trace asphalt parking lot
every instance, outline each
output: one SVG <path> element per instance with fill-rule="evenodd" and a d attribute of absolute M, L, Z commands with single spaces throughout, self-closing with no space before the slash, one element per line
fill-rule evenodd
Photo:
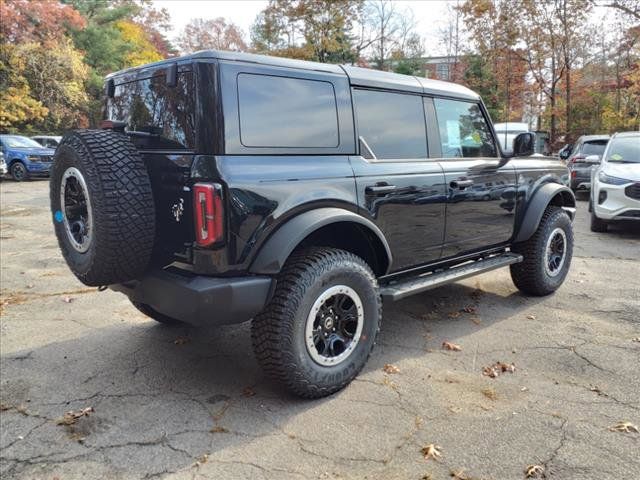
<path fill-rule="evenodd" d="M 617 228 L 603 235 L 589 232 L 585 199 L 579 201 L 573 267 L 562 289 L 548 298 L 526 298 L 515 289 L 505 269 L 385 306 L 382 333 L 370 361 L 356 381 L 340 393 L 316 402 L 289 397 L 263 376 L 251 352 L 248 325 L 203 330 L 160 326 L 136 311 L 121 294 L 83 287 L 67 269 L 59 252 L 49 216 L 47 180 L 18 184 L 4 180 L 0 185 L 1 276 L 0 363 L 1 396 L 0 476 L 4 479 L 146 479 L 151 478 L 280 479 L 523 479 L 527 467 L 538 465 L 539 479 L 640 479 L 640 435 L 631 429 L 640 424 L 640 227 Z M 483 368 L 500 361 L 516 367 L 494 378 L 483 375 Z M 423 448 L 434 445 L 442 456 L 425 459 Z M 620 422 L 630 422 L 629 433 L 611 428 Z M 461 352 L 442 349 L 444 341 L 460 346 Z M 71 410 L 81 417 L 64 416 Z"/>

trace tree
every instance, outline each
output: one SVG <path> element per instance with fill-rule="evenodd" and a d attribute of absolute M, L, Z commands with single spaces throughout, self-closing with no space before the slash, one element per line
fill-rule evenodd
<path fill-rule="evenodd" d="M 158 61 L 164 58 L 162 54 L 156 49 L 145 32 L 142 26 L 129 20 L 121 20 L 116 25 L 122 35 L 122 39 L 132 47 L 127 55 L 125 56 L 124 61 L 128 66 L 136 66 Z"/>
<path fill-rule="evenodd" d="M 24 74 L 26 58 L 16 53 L 16 46 L 9 44 L 0 44 L 0 131 L 7 131 L 11 132 L 19 130 L 28 125 L 43 120 L 48 113 L 48 109 L 33 95 Z"/>
<path fill-rule="evenodd" d="M 375 38 L 372 42 L 372 57 L 377 69 L 382 70 L 386 69 L 386 61 L 390 56 L 392 51 L 397 48 L 397 35 L 400 29 L 399 20 L 399 16 L 394 3 L 389 0 L 376 0 L 367 3 L 366 21 L 370 22 L 372 29 L 375 33 Z"/>
<path fill-rule="evenodd" d="M 461 76 L 459 58 L 463 48 L 462 27 L 463 14 L 459 0 L 454 4 L 447 4 L 447 14 L 446 23 L 440 29 L 440 43 L 445 49 L 447 57 L 454 58 L 451 67 L 450 79 L 453 83 L 459 81 Z"/>
<path fill-rule="evenodd" d="M 640 21 L 640 0 L 614 0 L 605 4 L 605 6 L 615 9 L 623 13 L 632 17 L 637 21 Z"/>
<path fill-rule="evenodd" d="M 81 126 L 87 126 L 87 117 L 88 97 L 84 87 L 88 74 L 88 67 L 83 63 L 81 54 L 73 46 L 72 42 L 68 39 L 63 39 L 44 50 L 38 43 L 28 43 L 19 45 L 16 49 L 16 55 L 24 59 L 23 74 L 28 83 L 33 96 L 39 100 L 48 110 L 48 115 L 40 121 L 34 120 L 32 126 L 42 131 L 60 131 Z"/>
<path fill-rule="evenodd" d="M 243 34 L 239 27 L 223 18 L 219 18 L 208 20 L 197 18 L 192 19 L 185 27 L 177 42 L 179 47 L 183 53 L 191 53 L 200 50 L 211 49 L 222 50 L 243 51 L 247 50 L 247 46 L 244 41 Z"/>
<path fill-rule="evenodd" d="M 70 5 L 65 5 L 55 0 L 42 0 L 35 2 L 28 0 L 13 0 L 9 2 L 5 1 L 0 2 L 0 19 L 2 19 L 2 33 L 4 41 L 14 44 L 30 42 L 44 43 L 57 40 L 63 37 L 69 29 L 80 29 L 85 26 L 86 21 L 77 10 Z"/>

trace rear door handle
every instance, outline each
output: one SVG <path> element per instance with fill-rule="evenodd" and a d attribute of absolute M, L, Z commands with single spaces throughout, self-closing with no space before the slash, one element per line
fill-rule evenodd
<path fill-rule="evenodd" d="M 458 188 L 463 189 L 470 186 L 474 184 L 473 180 L 468 179 L 470 180 L 455 180 L 450 182 L 450 187 L 453 188 Z"/>
<path fill-rule="evenodd" d="M 368 194 L 381 194 L 390 193 L 394 191 L 397 187 L 394 185 L 377 185 L 373 186 L 367 186 L 365 189 L 365 193 Z"/>

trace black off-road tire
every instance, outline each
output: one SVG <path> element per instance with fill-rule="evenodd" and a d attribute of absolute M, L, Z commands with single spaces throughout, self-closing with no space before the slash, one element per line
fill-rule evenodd
<path fill-rule="evenodd" d="M 607 232 L 608 228 L 608 225 L 606 221 L 601 219 L 597 217 L 595 213 L 595 210 L 592 206 L 590 213 L 590 229 L 592 232 L 603 233 Z"/>
<path fill-rule="evenodd" d="M 131 301 L 132 305 L 139 311 L 145 315 L 158 322 L 164 325 L 171 326 L 175 326 L 184 325 L 184 323 L 172 317 L 167 316 L 157 311 L 150 306 L 146 304 L 138 302 Z"/>
<path fill-rule="evenodd" d="M 50 181 L 50 199 L 56 235 L 63 255 L 70 268 L 80 281 L 89 286 L 98 286 L 129 281 L 142 275 L 148 267 L 153 250 L 155 231 L 155 207 L 149 175 L 141 157 L 127 136 L 110 130 L 76 130 L 65 135 L 55 152 Z M 86 251 L 81 252 L 71 244 L 64 222 L 60 196 L 62 177 L 69 168 L 76 168 L 85 179 L 91 206 L 92 218 L 92 236 Z"/>
<path fill-rule="evenodd" d="M 364 366 L 371 352 L 380 328 L 382 309 L 376 278 L 367 263 L 356 255 L 339 249 L 314 247 L 294 252 L 287 261 L 278 277 L 274 295 L 265 310 L 252 320 L 252 341 L 255 354 L 266 373 L 295 395 L 305 398 L 320 398 L 331 394 L 343 388 L 353 380 Z M 362 334 L 359 341 L 349 356 L 337 365 L 325 366 L 314 361 L 305 342 L 305 328 L 308 316 L 315 301 L 329 288 L 337 285 L 345 285 L 356 291 L 362 302 L 364 312 Z"/>
<path fill-rule="evenodd" d="M 551 294 L 561 286 L 565 279 L 570 267 L 573 249 L 573 232 L 571 220 L 567 213 L 557 206 L 548 206 L 544 213 L 537 229 L 531 238 L 524 242 L 513 244 L 512 252 L 523 254 L 524 261 L 510 266 L 511 277 L 517 288 L 523 292 L 531 295 L 540 296 Z M 565 255 L 564 262 L 555 276 L 550 276 L 545 267 L 547 243 L 551 235 L 558 228 L 562 229 L 566 237 Z"/>

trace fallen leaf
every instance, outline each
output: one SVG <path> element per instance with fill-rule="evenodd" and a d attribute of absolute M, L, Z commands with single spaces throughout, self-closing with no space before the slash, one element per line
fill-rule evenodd
<path fill-rule="evenodd" d="M 470 319 L 474 324 L 479 325 L 482 323 L 481 320 L 477 317 L 471 317 Z"/>
<path fill-rule="evenodd" d="M 526 316 L 527 319 L 534 320 L 536 319 L 535 315 L 530 314 Z"/>
<path fill-rule="evenodd" d="M 72 297 L 68 296 L 64 296 L 62 299 L 62 301 L 66 303 L 70 303 L 74 301 L 74 299 Z"/>
<path fill-rule="evenodd" d="M 400 370 L 397 366 L 390 364 L 385 364 L 383 368 L 383 371 L 388 374 L 396 374 L 400 372 Z"/>
<path fill-rule="evenodd" d="M 175 345 L 184 345 L 190 342 L 190 339 L 187 337 L 182 336 L 175 339 L 174 342 Z"/>
<path fill-rule="evenodd" d="M 94 412 L 94 407 L 89 407 L 76 411 L 69 411 L 64 414 L 64 416 L 56 421 L 56 425 L 71 425 L 75 424 L 78 419 L 84 416 L 89 416 L 89 414 Z"/>
<path fill-rule="evenodd" d="M 456 312 L 450 312 L 448 315 L 448 317 L 454 319 L 452 318 L 457 318 L 461 315 L 459 311 L 454 311 Z"/>
<path fill-rule="evenodd" d="M 0 411 L 4 411 L 8 410 L 12 408 L 11 406 L 3 403 L 0 403 Z"/>
<path fill-rule="evenodd" d="M 617 424 L 610 427 L 609 428 L 610 431 L 616 431 L 628 433 L 639 433 L 639 428 L 635 425 L 630 422 L 618 422 Z"/>
<path fill-rule="evenodd" d="M 516 367 L 514 363 L 508 364 L 501 362 L 497 362 L 490 366 L 485 366 L 482 370 L 482 374 L 491 378 L 495 378 L 502 373 L 507 372 L 511 373 L 515 372 Z"/>
<path fill-rule="evenodd" d="M 470 305 L 463 308 L 463 312 L 466 313 L 470 314 L 474 314 L 477 312 L 477 308 L 474 306 Z"/>
<path fill-rule="evenodd" d="M 544 472 L 545 470 L 543 466 L 537 465 L 530 465 L 526 467 L 525 472 L 525 477 L 528 478 L 543 478 L 544 476 Z"/>
<path fill-rule="evenodd" d="M 215 426 L 209 431 L 212 433 L 228 433 L 228 429 L 224 428 L 226 427 L 219 426 Z"/>
<path fill-rule="evenodd" d="M 442 348 L 446 350 L 455 351 L 461 351 L 462 349 L 462 347 L 456 344 L 450 342 L 444 341 L 442 344 Z"/>
<path fill-rule="evenodd" d="M 26 287 L 28 289 L 33 289 L 35 285 L 33 284 L 27 284 Z"/>
<path fill-rule="evenodd" d="M 24 405 L 22 404 L 16 407 L 16 411 L 20 413 L 25 416 L 29 416 L 28 415 L 27 407 Z"/>
<path fill-rule="evenodd" d="M 482 394 L 486 397 L 493 401 L 497 400 L 498 396 L 496 391 L 492 388 L 482 389 Z"/>
<path fill-rule="evenodd" d="M 425 473 L 421 478 L 421 480 L 433 480 L 433 478 L 430 473 Z"/>
<path fill-rule="evenodd" d="M 247 387 L 243 390 L 242 395 L 245 397 L 251 397 L 257 394 L 256 393 L 251 387 Z"/>
<path fill-rule="evenodd" d="M 474 480 L 470 476 L 466 474 L 464 469 L 459 469 L 461 470 L 451 470 L 450 473 L 451 478 L 455 480 Z"/>
<path fill-rule="evenodd" d="M 208 459 L 208 454 L 203 454 L 202 456 L 198 457 L 198 458 L 194 464 L 194 466 L 198 467 L 203 464 L 207 463 Z"/>
<path fill-rule="evenodd" d="M 432 458 L 437 461 L 440 456 L 441 458 L 441 447 L 434 444 L 429 444 L 427 445 L 421 449 L 421 452 L 426 460 L 430 459 L 428 458 Z"/>
<path fill-rule="evenodd" d="M 636 337 L 632 339 L 633 342 L 637 342 L 640 343 L 640 337 Z"/>

